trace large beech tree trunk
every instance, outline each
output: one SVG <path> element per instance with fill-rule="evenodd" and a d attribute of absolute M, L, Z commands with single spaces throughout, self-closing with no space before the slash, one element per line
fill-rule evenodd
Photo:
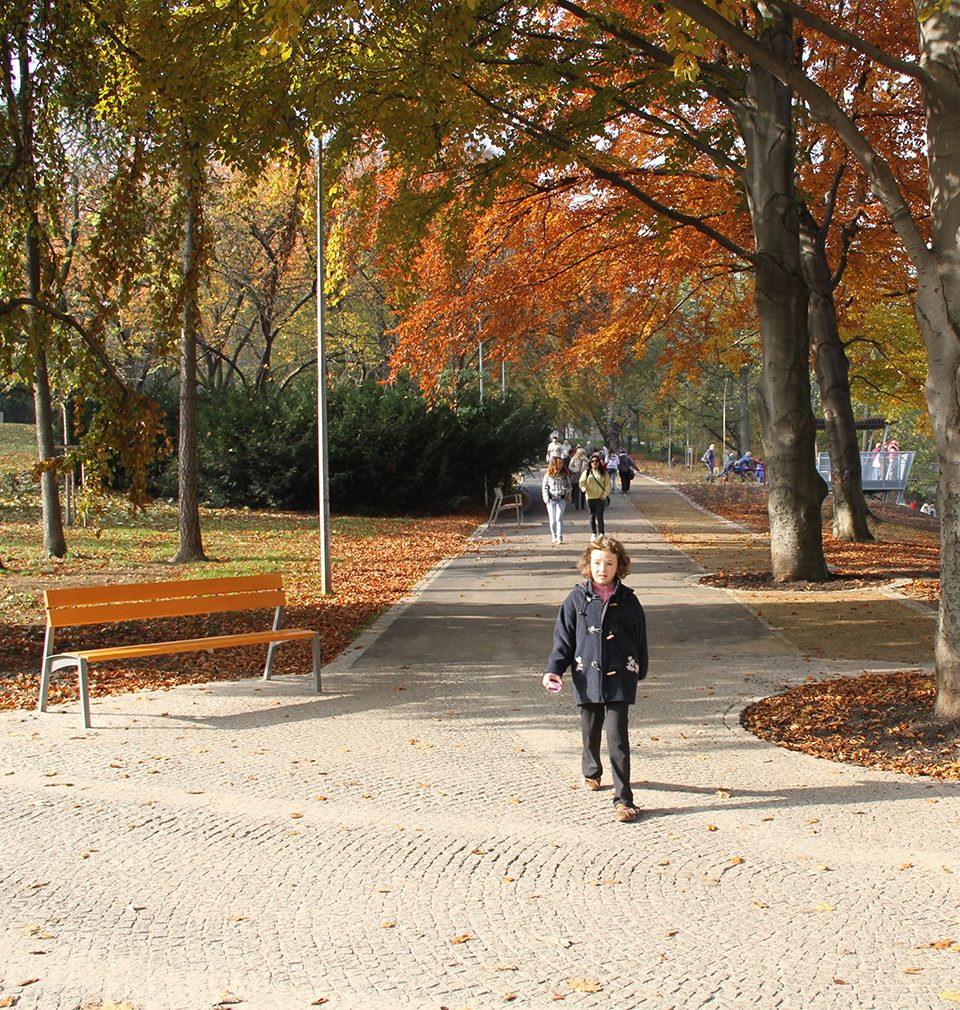
<path fill-rule="evenodd" d="M 202 544 L 199 510 L 197 455 L 197 330 L 199 319 L 197 300 L 200 252 L 200 180 L 192 177 L 187 185 L 187 203 L 183 250 L 183 263 L 185 292 L 182 313 L 179 402 L 178 470 L 179 486 L 179 549 L 172 563 L 206 560 Z"/>
<path fill-rule="evenodd" d="M 746 185 L 757 250 L 755 297 L 759 317 L 762 351 L 762 373 L 760 383 L 760 410 L 765 455 L 768 466 L 772 572 L 775 582 L 800 580 L 821 581 L 829 577 L 823 553 L 821 507 L 828 489 L 815 467 L 815 427 L 810 398 L 808 314 L 808 289 L 802 274 L 795 180 L 795 158 L 791 92 L 785 85 L 756 65 L 752 65 L 745 89 L 745 101 L 735 112 L 747 150 Z M 793 59 L 792 19 L 772 4 L 763 10 L 769 19 L 761 41 L 784 59 Z"/>
<path fill-rule="evenodd" d="M 849 385 L 849 362 L 838 331 L 832 279 L 821 232 L 808 209 L 800 206 L 801 251 L 804 275 L 810 291 L 809 326 L 814 368 L 821 395 L 832 475 L 833 509 L 833 534 L 837 539 L 858 542 L 874 540 L 867 523 L 868 510 L 863 491 L 861 461 Z"/>
<path fill-rule="evenodd" d="M 941 596 L 934 648 L 937 685 L 935 713 L 941 720 L 960 720 L 960 381 L 960 316 L 950 312 L 943 278 L 935 266 L 918 277 L 918 292 L 915 300 L 916 318 L 927 342 L 928 358 L 926 396 L 936 443 L 940 470 L 938 499 L 941 536 Z M 960 292 L 960 268 L 955 262 L 951 269 L 954 275 L 952 283 Z M 954 309 L 960 307 L 954 297 Z"/>
<path fill-rule="evenodd" d="M 954 4 L 949 11 L 933 14 L 920 23 L 920 62 L 934 83 L 924 90 L 927 124 L 931 233 L 930 254 L 921 258 L 914 311 L 929 354 L 926 395 L 938 453 L 941 530 L 941 599 L 935 646 L 937 690 L 934 713 L 942 720 L 960 720 L 960 373 L 960 173 L 960 64 L 956 58 L 960 47 L 960 14 Z"/>

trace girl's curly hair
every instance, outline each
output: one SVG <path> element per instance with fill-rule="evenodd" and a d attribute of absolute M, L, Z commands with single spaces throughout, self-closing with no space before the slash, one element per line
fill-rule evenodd
<path fill-rule="evenodd" d="M 631 560 L 622 543 L 614 537 L 606 535 L 602 535 L 593 538 L 582 554 L 578 564 L 578 569 L 581 575 L 586 578 L 591 578 L 590 565 L 592 551 L 599 550 L 613 553 L 617 558 L 617 577 L 621 579 L 628 575 L 631 570 Z"/>

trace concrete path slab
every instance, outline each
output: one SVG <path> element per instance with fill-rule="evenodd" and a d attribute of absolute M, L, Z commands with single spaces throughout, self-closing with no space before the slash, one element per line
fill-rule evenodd
<path fill-rule="evenodd" d="M 579 782 L 577 721 L 569 690 L 548 697 L 539 686 L 557 605 L 576 579 L 575 561 L 587 540 L 585 513 L 570 513 L 565 545 L 551 548 L 541 507 L 435 572 L 414 597 L 388 614 L 324 672 L 325 695 L 311 695 L 307 676 L 213 684 L 94 700 L 94 730 L 82 731 L 75 704 L 47 714 L 0 713 L 0 1000 L 16 995 L 19 1010 L 66 1010 L 116 1001 L 141 1010 L 202 1010 L 215 1006 L 283 1010 L 320 1005 L 347 1010 L 452 1010 L 515 1007 L 836 1010 L 920 1010 L 952 1004 L 943 993 L 960 991 L 960 957 L 940 942 L 960 937 L 959 786 L 823 762 L 761 742 L 739 727 L 738 713 L 749 700 L 823 672 L 858 672 L 863 667 L 807 662 L 723 591 L 700 587 L 693 562 L 661 540 L 643 516 L 644 503 L 674 490 L 639 480 L 629 496 L 614 496 L 607 523 L 635 557 L 631 582 L 647 608 L 652 668 L 631 718 L 636 798 L 646 815 L 633 826 L 613 822 L 609 789 L 588 794 Z"/>

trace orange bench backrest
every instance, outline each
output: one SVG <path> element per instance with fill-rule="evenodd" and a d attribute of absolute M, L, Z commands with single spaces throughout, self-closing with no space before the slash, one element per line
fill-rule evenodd
<path fill-rule="evenodd" d="M 280 573 L 268 573 L 261 575 L 119 584 L 48 590 L 44 592 L 48 626 L 54 628 L 90 624 L 214 613 L 281 606 L 286 605 Z"/>

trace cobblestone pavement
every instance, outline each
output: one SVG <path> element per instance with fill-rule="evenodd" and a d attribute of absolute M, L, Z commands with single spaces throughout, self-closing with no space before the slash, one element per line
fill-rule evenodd
<path fill-rule="evenodd" d="M 548 697 L 538 684 L 558 603 L 575 580 L 574 562 L 586 540 L 585 512 L 568 516 L 567 544 L 551 549 L 542 513 L 447 564 L 325 671 L 325 695 L 311 695 L 307 676 L 213 684 L 94 700 L 94 730 L 83 731 L 76 704 L 46 714 L 0 714 L 0 974 L 0 1004 L 28 1010 L 68 1010 L 114 1003 L 142 1010 L 193 1010 L 236 1005 L 245 1010 L 441 1010 L 523 1007 L 834 1010 L 916 1010 L 952 1005 L 945 993 L 960 991 L 960 956 L 940 941 L 959 937 L 958 786 L 833 764 L 762 743 L 738 726 L 744 703 L 810 676 L 860 669 L 805 661 L 722 591 L 699 587 L 690 559 L 663 542 L 641 515 L 645 499 L 675 491 L 641 480 L 608 511 L 608 528 L 625 539 L 636 561 L 631 582 L 646 605 L 652 643 L 651 670 L 631 719 L 636 799 L 646 812 L 635 825 L 614 822 L 609 790 L 588 794 L 578 779 L 578 726 L 569 690 Z"/>

